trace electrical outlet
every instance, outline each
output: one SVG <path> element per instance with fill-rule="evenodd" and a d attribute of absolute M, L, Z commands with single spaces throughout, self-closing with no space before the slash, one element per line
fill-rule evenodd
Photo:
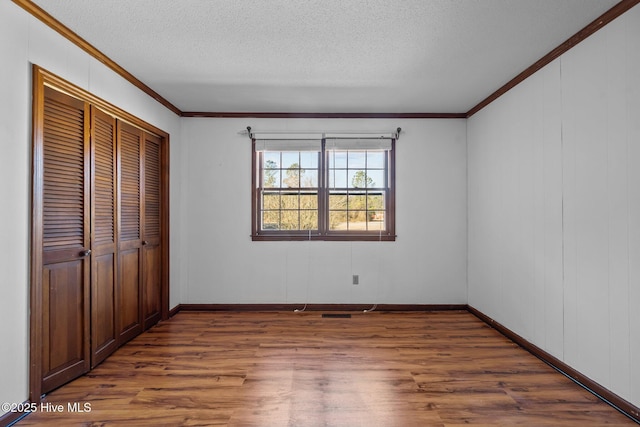
<path fill-rule="evenodd" d="M 358 285 L 359 283 L 359 275 L 353 275 L 352 278 L 352 284 L 354 285 Z"/>

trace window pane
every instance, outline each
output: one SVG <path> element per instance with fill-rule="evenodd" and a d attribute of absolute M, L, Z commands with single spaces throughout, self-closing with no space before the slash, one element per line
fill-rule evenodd
<path fill-rule="evenodd" d="M 318 230 L 318 212 L 309 210 L 309 211 L 305 210 L 300 212 L 300 228 L 303 230 Z"/>
<path fill-rule="evenodd" d="M 348 230 L 366 230 L 366 211 L 349 211 L 348 216 Z"/>
<path fill-rule="evenodd" d="M 364 189 L 368 186 L 371 186 L 366 174 L 366 170 L 351 170 L 351 168 L 348 172 L 349 178 L 349 188 L 360 188 Z"/>
<path fill-rule="evenodd" d="M 344 211 L 329 211 L 329 226 L 330 230 L 347 230 L 347 213 Z"/>
<path fill-rule="evenodd" d="M 259 161 L 252 177 L 259 186 L 256 190 L 260 195 L 257 214 L 261 221 L 252 227 L 252 234 L 259 240 L 277 240 L 279 235 L 287 239 L 301 239 L 307 230 L 315 230 L 321 233 L 314 238 L 323 239 L 327 231 L 348 231 L 353 234 L 354 240 L 369 239 L 379 231 L 394 232 L 394 224 L 386 221 L 388 213 L 393 218 L 393 206 L 387 206 L 393 187 L 388 180 L 390 170 L 385 169 L 392 158 L 387 151 L 359 147 L 351 149 L 343 147 L 334 151 L 330 149 L 326 152 L 316 151 L 303 151 L 298 147 L 270 147 L 271 151 L 256 151 L 254 159 Z M 329 232 L 325 240 L 343 239 L 339 232 L 333 238 Z M 260 230 L 276 232 L 258 236 Z M 358 231 L 370 233 L 366 238 Z M 256 181 L 256 172 L 263 174 Z M 328 198 L 320 200 L 321 194 Z M 298 231 L 293 234 L 286 231 Z M 321 165 L 327 168 L 321 170 Z M 326 210 L 320 212 L 320 207 Z M 384 234 L 387 241 L 389 236 Z"/>
<path fill-rule="evenodd" d="M 347 168 L 347 151 L 329 151 L 329 168 L 333 169 L 336 168 Z"/>
<path fill-rule="evenodd" d="M 385 174 L 383 170 L 367 170 L 367 188 L 377 187 L 378 188 L 385 188 Z"/>
<path fill-rule="evenodd" d="M 300 184 L 300 169 L 292 167 L 283 171 L 283 176 L 282 181 L 283 187 L 294 188 L 299 188 Z"/>
<path fill-rule="evenodd" d="M 367 203 L 367 209 L 372 210 L 384 210 L 385 208 L 384 195 L 380 194 L 373 194 L 369 193 Z"/>
<path fill-rule="evenodd" d="M 382 211 L 368 211 L 367 218 L 368 222 L 367 226 L 369 231 L 385 231 L 384 212 Z"/>
<path fill-rule="evenodd" d="M 329 188 L 347 188 L 347 170 L 330 170 L 329 173 L 330 174 L 329 179 Z"/>
<path fill-rule="evenodd" d="M 373 168 L 384 169 L 385 165 L 385 161 L 386 152 L 382 151 L 367 151 L 367 168 Z"/>
<path fill-rule="evenodd" d="M 299 168 L 299 155 L 300 153 L 296 151 L 297 152 L 282 152 L 282 169 L 288 169 L 292 167 L 297 168 Z"/>
<path fill-rule="evenodd" d="M 262 208 L 265 210 L 278 209 L 280 205 L 280 198 L 279 194 L 275 193 L 264 193 L 263 196 Z"/>
<path fill-rule="evenodd" d="M 348 208 L 350 211 L 353 210 L 365 210 L 366 208 L 366 196 L 363 194 L 349 194 L 348 201 Z"/>
<path fill-rule="evenodd" d="M 279 230 L 279 211 L 264 211 L 262 219 L 262 230 Z"/>
<path fill-rule="evenodd" d="M 302 169 L 301 172 L 301 186 L 305 188 L 312 188 L 318 187 L 318 169 Z"/>
<path fill-rule="evenodd" d="M 365 161 L 366 155 L 366 151 L 348 151 L 348 169 L 362 168 L 366 167 Z"/>
<path fill-rule="evenodd" d="M 317 209 L 318 207 L 318 198 L 317 193 L 315 194 L 302 194 L 300 197 L 300 208 L 303 209 Z"/>
<path fill-rule="evenodd" d="M 298 201 L 298 194 L 283 194 L 281 197 L 281 209 L 297 209 L 299 208 Z"/>
<path fill-rule="evenodd" d="M 340 194 L 338 195 L 329 195 L 329 209 L 332 210 L 346 210 L 347 208 L 347 196 L 345 195 Z"/>
<path fill-rule="evenodd" d="M 299 230 L 299 211 L 296 210 L 292 211 L 286 211 L 282 210 L 281 213 L 281 229 L 286 230 Z"/>
<path fill-rule="evenodd" d="M 263 172 L 263 184 L 265 188 L 280 188 L 280 175 L 281 171 L 277 169 L 267 169 L 265 168 Z"/>
<path fill-rule="evenodd" d="M 300 152 L 300 168 L 318 169 L 318 152 Z"/>
<path fill-rule="evenodd" d="M 264 163 L 264 168 L 279 168 L 280 160 L 280 152 L 265 152 L 263 153 Z"/>

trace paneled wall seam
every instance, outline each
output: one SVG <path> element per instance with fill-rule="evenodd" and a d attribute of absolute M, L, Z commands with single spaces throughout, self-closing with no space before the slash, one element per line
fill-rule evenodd
<path fill-rule="evenodd" d="M 561 241 L 562 247 L 561 251 L 562 287 L 562 344 L 562 353 L 561 357 L 564 362 L 565 361 L 566 348 L 566 313 L 565 294 L 566 290 L 565 271 L 565 187 L 564 152 L 565 154 L 564 143 L 564 122 L 563 118 L 564 114 L 564 103 L 562 87 L 563 76 L 562 71 L 563 57 L 561 56 L 558 61 L 559 67 L 560 93 L 560 111 L 561 115 L 560 122 L 560 149 L 561 181 Z"/>
<path fill-rule="evenodd" d="M 630 200 L 631 200 L 631 186 L 629 185 L 631 180 L 630 175 L 629 159 L 631 158 L 630 145 L 631 136 L 627 132 L 627 142 L 626 146 L 627 156 L 627 166 L 626 170 L 627 178 L 627 196 L 626 200 L 627 204 L 627 222 L 628 226 L 627 231 L 627 290 L 627 308 L 629 315 L 627 320 L 628 324 L 628 342 L 631 343 L 633 334 L 632 312 L 633 301 L 631 289 L 631 279 L 632 275 L 631 268 L 631 254 L 632 248 L 630 234 L 631 236 L 631 220 L 632 218 Z M 633 346 L 629 344 L 628 359 L 629 366 L 633 366 Z M 627 97 L 627 105 L 629 106 L 630 102 L 630 97 Z M 631 107 L 628 108 L 628 116 L 630 116 Z M 629 393 L 633 394 L 633 387 Z"/>
<path fill-rule="evenodd" d="M 550 344 L 556 356 L 630 401 L 640 402 L 638 311 L 640 296 L 638 260 L 640 256 L 640 200 L 637 196 L 639 183 L 640 130 L 637 119 L 640 108 L 640 85 L 636 77 L 640 68 L 640 54 L 633 46 L 640 38 L 640 6 L 609 27 L 562 57 L 551 68 L 532 78 L 532 86 L 525 84 L 468 123 L 469 159 L 468 163 L 469 235 L 469 301 L 506 320 L 517 333 L 538 331 L 536 344 Z M 543 249 L 542 236 L 534 236 L 535 249 L 532 253 L 528 236 L 530 216 L 526 210 L 517 211 L 519 201 L 531 207 L 530 191 L 534 193 L 536 211 L 543 201 L 541 191 L 545 191 L 548 214 L 544 230 L 548 233 L 548 247 Z M 530 293 L 529 282 L 518 277 L 528 277 L 532 258 L 549 257 L 549 264 L 538 263 L 536 273 L 541 279 L 543 268 L 555 273 L 543 299 L 540 286 L 534 302 L 520 296 L 516 292 Z M 544 188 L 536 180 L 531 190 L 529 153 L 532 130 L 536 135 L 553 136 L 555 140 L 544 146 L 546 159 L 545 172 L 539 174 L 541 150 L 536 148 L 535 179 L 547 176 Z M 541 334 L 542 323 L 522 325 L 522 320 L 540 322 L 542 314 L 547 316 L 546 337 Z M 517 191 L 518 166 L 522 168 L 522 193 Z M 532 100 L 541 102 L 542 109 L 528 110 Z M 536 317 L 531 317 L 531 302 L 536 303 Z M 546 315 L 538 304 L 546 303 Z"/>

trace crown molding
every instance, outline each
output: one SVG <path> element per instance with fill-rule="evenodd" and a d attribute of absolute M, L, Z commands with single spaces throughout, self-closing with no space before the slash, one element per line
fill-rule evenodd
<path fill-rule="evenodd" d="M 141 81 L 84 39 L 70 29 L 45 11 L 30 0 L 11 0 L 16 4 L 22 8 L 67 39 L 79 47 L 87 53 L 105 65 L 158 102 L 173 112 L 177 115 L 181 115 L 181 111 L 170 102 Z"/>
<path fill-rule="evenodd" d="M 615 19 L 629 10 L 640 2 L 640 0 L 622 0 L 614 6 L 557 47 L 530 66 L 486 98 L 471 109 L 466 114 L 467 119 L 472 116 L 538 71 L 596 32 Z"/>
<path fill-rule="evenodd" d="M 450 119 L 469 118 L 484 108 L 545 66 L 633 7 L 640 3 L 640 0 L 622 0 L 614 6 L 550 52 L 530 66 L 465 113 L 312 113 L 290 112 L 210 112 L 182 111 L 96 48 L 30 0 L 11 0 L 16 4 L 66 38 L 170 110 L 181 117 L 202 118 L 348 118 L 389 119 Z"/>
<path fill-rule="evenodd" d="M 320 118 L 363 119 L 455 119 L 466 118 L 466 113 L 325 113 L 319 112 L 313 113 L 291 112 L 183 112 L 181 117 L 210 118 L 307 118 L 316 119 Z"/>

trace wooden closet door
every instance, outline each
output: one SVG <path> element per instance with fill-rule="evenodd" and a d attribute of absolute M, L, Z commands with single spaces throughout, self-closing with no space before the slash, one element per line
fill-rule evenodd
<path fill-rule="evenodd" d="M 92 167 L 91 180 L 92 184 L 91 223 L 91 243 L 92 251 L 91 274 L 91 334 L 92 368 L 100 363 L 117 348 L 116 311 L 116 279 L 117 275 L 116 224 L 116 119 L 92 106 L 91 113 L 91 155 Z"/>
<path fill-rule="evenodd" d="M 89 144 L 89 104 L 46 87 L 44 93 L 43 130 L 42 141 L 42 280 L 41 289 L 34 290 L 40 297 L 40 310 L 33 314 L 40 316 L 41 332 L 38 337 L 42 360 L 41 369 L 41 392 L 45 393 L 87 372 L 90 366 L 90 334 L 89 299 L 90 248 L 89 231 L 90 217 Z"/>
<path fill-rule="evenodd" d="M 119 266 L 116 315 L 118 320 L 117 325 L 119 336 L 119 344 L 124 343 L 142 332 L 143 324 L 141 307 L 142 285 L 141 221 L 142 217 L 141 188 L 141 160 L 142 130 L 123 122 L 117 121 L 118 142 L 119 200 L 118 206 L 120 211 L 118 236 Z"/>
<path fill-rule="evenodd" d="M 161 319 L 161 231 L 161 165 L 160 161 L 161 145 L 160 138 L 145 133 L 143 150 L 144 168 L 144 193 L 143 242 L 143 304 L 144 326 L 145 330 L 156 324 Z"/>

